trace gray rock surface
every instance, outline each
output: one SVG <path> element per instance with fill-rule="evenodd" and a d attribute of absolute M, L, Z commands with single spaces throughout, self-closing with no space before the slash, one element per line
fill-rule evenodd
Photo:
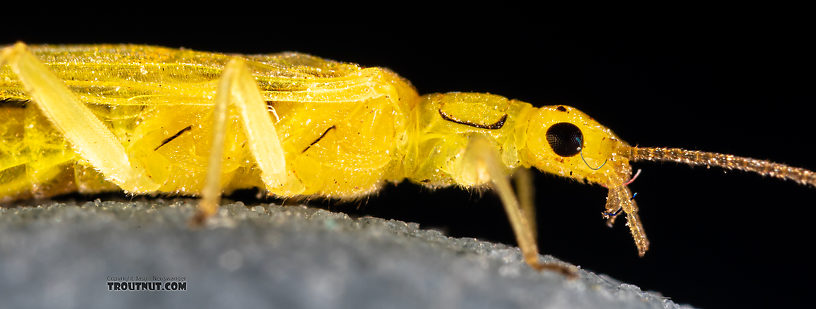
<path fill-rule="evenodd" d="M 149 308 L 154 307 L 309 308 L 685 308 L 654 292 L 648 292 L 605 276 L 581 270 L 579 279 L 569 280 L 556 273 L 534 271 L 525 265 L 517 248 L 473 239 L 446 237 L 437 231 L 419 229 L 417 224 L 368 217 L 352 218 L 344 214 L 301 206 L 253 205 L 226 202 L 205 228 L 188 229 L 187 221 L 195 208 L 195 199 L 137 199 L 132 201 L 54 202 L 0 209 L 0 308 L 49 307 L 72 308 L 109 307 Z M 108 283 L 126 278 L 153 280 L 155 276 L 187 283 L 185 291 L 110 291 Z"/>

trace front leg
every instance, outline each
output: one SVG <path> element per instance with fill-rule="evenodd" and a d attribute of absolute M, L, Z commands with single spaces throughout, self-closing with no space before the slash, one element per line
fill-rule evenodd
<path fill-rule="evenodd" d="M 577 272 L 574 268 L 555 263 L 542 263 L 539 259 L 539 252 L 537 246 L 535 233 L 530 222 L 529 211 L 522 208 L 512 188 L 506 172 L 501 161 L 497 148 L 487 137 L 478 134 L 470 135 L 467 147 L 463 156 L 459 173 L 468 173 L 474 177 L 480 178 L 486 176 L 490 181 L 501 199 L 526 263 L 535 269 L 556 271 L 570 278 L 577 276 Z M 531 208 L 531 204 L 524 207 Z"/>

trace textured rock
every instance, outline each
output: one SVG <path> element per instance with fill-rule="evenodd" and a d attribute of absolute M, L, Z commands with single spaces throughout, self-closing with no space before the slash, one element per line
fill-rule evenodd
<path fill-rule="evenodd" d="M 344 214 L 300 206 L 225 204 L 205 228 L 189 229 L 186 222 L 195 208 L 195 199 L 138 199 L 134 201 L 47 202 L 42 205 L 0 209 L 0 297 L 7 307 L 52 307 L 73 308 L 96 307 L 179 307 L 382 308 L 684 308 L 653 292 L 645 292 L 634 286 L 582 270 L 578 279 L 569 281 L 559 274 L 534 271 L 525 265 L 517 248 L 466 238 L 449 238 L 437 231 L 419 229 L 417 224 L 368 217 L 352 218 Z M 186 291 L 110 291 L 107 283 L 126 277 L 147 277 L 149 282 L 153 276 L 174 278 L 186 282 Z"/>

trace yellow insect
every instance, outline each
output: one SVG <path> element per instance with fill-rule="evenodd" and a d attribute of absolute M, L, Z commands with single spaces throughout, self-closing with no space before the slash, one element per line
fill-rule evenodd
<path fill-rule="evenodd" d="M 216 212 L 220 193 L 256 187 L 279 197 L 312 196 L 350 200 L 376 192 L 384 183 L 408 180 L 433 188 L 456 186 L 471 188 L 490 186 L 500 195 L 526 262 L 535 269 L 552 269 L 570 275 L 574 270 L 538 261 L 531 181 L 525 171 L 532 166 L 545 172 L 604 186 L 609 189 L 605 211 L 610 226 L 622 210 L 641 256 L 649 246 L 631 191 L 627 187 L 632 178 L 631 161 L 669 161 L 747 171 L 816 186 L 814 172 L 775 163 L 723 154 L 668 148 L 632 147 L 590 117 L 576 109 L 561 105 L 536 108 L 527 103 L 485 93 L 455 93 L 419 95 L 409 82 L 385 68 L 367 68 L 296 53 L 260 55 L 232 55 L 137 45 L 27 46 L 19 43 L 2 49 L 0 63 L 0 201 L 46 197 L 70 192 L 93 193 L 120 189 L 133 194 L 163 193 L 202 196 L 195 222 L 201 222 Z M 518 180 L 518 199 L 507 176 L 513 173 Z"/>

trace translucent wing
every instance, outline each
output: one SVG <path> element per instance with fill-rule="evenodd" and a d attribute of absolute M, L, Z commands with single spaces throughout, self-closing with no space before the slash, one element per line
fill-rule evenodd
<path fill-rule="evenodd" d="M 30 50 L 76 93 L 83 102 L 100 105 L 211 105 L 216 83 L 230 55 L 139 45 L 72 45 L 68 46 L 32 46 Z M 246 56 L 247 61 L 265 96 L 269 101 L 332 102 L 359 100 L 360 96 L 345 97 L 354 90 L 368 87 L 377 70 L 363 69 L 357 65 L 338 62 L 298 53 L 288 52 L 275 54 Z M 19 82 L 14 78 L 3 78 L 0 82 L 0 97 L 7 100 L 24 101 L 28 99 Z M 5 67 L 0 69 L 0 76 L 11 77 L 10 71 Z"/>

